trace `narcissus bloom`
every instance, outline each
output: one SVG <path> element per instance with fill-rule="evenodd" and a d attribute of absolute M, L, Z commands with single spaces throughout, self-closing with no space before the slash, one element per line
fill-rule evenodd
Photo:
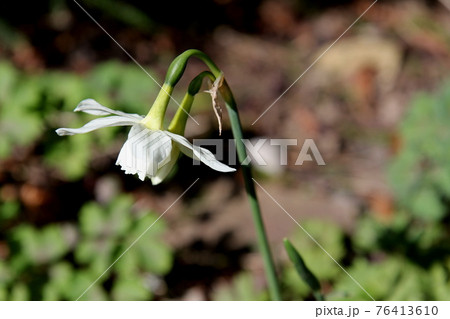
<path fill-rule="evenodd" d="M 196 160 L 198 160 L 215 170 L 223 172 L 231 172 L 236 170 L 218 161 L 210 151 L 192 144 L 183 136 L 164 130 L 156 130 L 150 129 L 144 120 L 144 117 L 136 114 L 130 114 L 110 109 L 100 104 L 92 99 L 85 99 L 75 108 L 75 112 L 80 111 L 99 116 L 110 115 L 95 119 L 89 122 L 81 128 L 60 128 L 55 131 L 59 136 L 87 133 L 104 127 L 119 126 L 132 126 L 127 139 L 120 152 L 115 165 L 120 165 L 126 174 L 137 174 L 142 181 L 146 177 L 150 178 L 154 185 L 158 184 L 164 180 L 173 168 L 178 158 L 180 152 Z"/>

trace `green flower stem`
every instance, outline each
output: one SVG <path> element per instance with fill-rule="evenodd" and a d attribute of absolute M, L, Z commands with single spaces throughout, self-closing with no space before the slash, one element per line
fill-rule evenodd
<path fill-rule="evenodd" d="M 226 106 L 229 117 L 234 138 L 235 138 L 238 157 L 242 170 L 247 194 L 251 208 L 259 246 L 263 259 L 270 292 L 272 300 L 281 300 L 281 296 L 274 263 L 269 246 L 260 208 L 255 189 L 255 185 L 252 176 L 250 163 L 246 164 L 245 159 L 247 158 L 247 154 L 245 146 L 243 143 L 243 135 L 241 123 L 234 99 L 230 91 L 229 92 L 229 102 L 226 102 Z M 226 85 L 225 80 L 223 85 Z"/>
<path fill-rule="evenodd" d="M 185 95 L 170 124 L 169 123 L 168 131 L 180 135 L 184 135 L 185 128 L 190 110 L 194 100 L 194 96 L 198 93 L 201 87 L 204 78 L 207 77 L 212 81 L 216 80 L 214 76 L 210 71 L 204 71 L 195 77 L 191 82 L 188 88 L 188 91 Z"/>
<path fill-rule="evenodd" d="M 235 139 L 238 157 L 241 164 L 245 185 L 246 192 L 249 200 L 257 236 L 258 245 L 263 258 L 270 294 L 272 300 L 281 300 L 281 296 L 274 263 L 270 249 L 258 200 L 252 175 L 250 163 L 245 164 L 247 156 L 246 148 L 243 142 L 243 131 L 236 104 L 234 98 L 228 85 L 224 79 L 222 86 L 218 89 L 225 101 L 231 124 L 232 132 Z M 188 50 L 176 57 L 170 66 L 165 81 L 166 85 L 174 86 L 180 79 L 186 67 L 187 61 L 190 57 L 196 57 L 203 61 L 208 67 L 216 79 L 223 73 L 206 54 L 198 50 Z"/>
<path fill-rule="evenodd" d="M 166 83 L 164 83 L 155 101 L 149 111 L 147 115 L 142 122 L 146 127 L 152 130 L 161 130 L 163 127 L 164 118 L 165 114 L 174 86 Z"/>

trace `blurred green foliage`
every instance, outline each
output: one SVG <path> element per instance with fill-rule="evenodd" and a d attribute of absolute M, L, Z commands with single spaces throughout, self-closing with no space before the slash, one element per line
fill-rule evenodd
<path fill-rule="evenodd" d="M 152 21 L 145 12 L 140 9 L 132 4 L 124 1 L 116 1 L 112 2 L 107 0 L 89 0 L 82 3 L 90 8 L 95 8 L 99 10 L 103 13 L 109 16 L 113 19 L 121 22 L 128 26 L 130 26 L 146 32 L 152 30 L 154 26 Z"/>
<path fill-rule="evenodd" d="M 154 81 L 135 65 L 128 65 L 113 61 L 102 63 L 83 76 L 57 71 L 34 75 L 25 74 L 15 69 L 9 62 L 0 62 L 0 133 L 2 137 L 0 141 L 0 159 L 8 157 L 16 146 L 30 146 L 41 143 L 45 149 L 44 154 L 44 160 L 51 167 L 57 168 L 69 180 L 75 180 L 84 175 L 92 156 L 93 146 L 106 148 L 117 138 L 119 132 L 125 132 L 120 128 L 113 128 L 97 131 L 92 134 L 75 136 L 71 138 L 60 138 L 54 133 L 54 129 L 61 127 L 78 127 L 84 125 L 90 117 L 85 114 L 76 114 L 70 113 L 82 99 L 93 98 L 107 106 L 131 113 L 146 114 L 158 89 Z"/>
<path fill-rule="evenodd" d="M 303 231 L 299 231 L 290 236 L 290 240 L 295 247 L 300 250 L 303 258 L 314 273 L 317 278 L 324 281 L 331 280 L 339 275 L 340 270 L 337 265 L 333 263 L 329 256 L 318 247 L 316 243 L 311 240 Z M 302 225 L 312 237 L 316 239 L 335 259 L 339 260 L 344 256 L 343 237 L 343 231 L 336 225 L 326 221 L 306 220 Z M 310 287 L 299 277 L 294 267 L 289 262 L 289 266 L 283 274 L 282 280 L 285 284 L 288 299 L 294 298 L 294 296 L 307 296 L 311 291 Z M 322 229 L 327 229 L 326 233 Z"/>
<path fill-rule="evenodd" d="M 265 301 L 269 300 L 268 293 L 256 288 L 252 276 L 246 272 L 242 272 L 234 276 L 228 286 L 224 286 L 216 290 L 213 295 L 213 300 L 220 301 Z"/>
<path fill-rule="evenodd" d="M 329 282 L 340 276 L 341 270 L 325 252 L 316 245 L 307 234 L 300 230 L 290 236 L 290 240 L 295 247 L 301 252 L 302 257 L 319 280 L 325 283 Z M 345 251 L 343 244 L 344 234 L 340 227 L 330 222 L 320 220 L 307 220 L 301 224 L 315 240 L 322 245 L 331 256 L 339 261 L 344 257 Z M 283 270 L 281 279 L 284 287 L 283 292 L 285 299 L 290 300 L 304 299 L 311 294 L 311 288 L 301 279 L 296 270 L 291 263 L 287 263 L 285 269 Z"/>
<path fill-rule="evenodd" d="M 315 298 L 320 301 L 324 301 L 324 298 L 320 291 L 321 291 L 320 281 L 317 278 L 305 263 L 301 255 L 298 251 L 286 237 L 284 240 L 284 246 L 287 254 L 298 274 L 301 279 L 309 286 L 312 291 Z"/>
<path fill-rule="evenodd" d="M 38 227 L 22 213 L 23 205 L 16 199 L 0 201 L 0 300 L 75 300 L 131 245 L 135 245 L 126 254 L 126 262 L 119 261 L 86 292 L 82 299 L 95 300 L 148 300 L 153 298 L 153 291 L 163 275 L 170 271 L 173 263 L 173 251 L 161 239 L 167 227 L 162 219 L 157 221 L 156 213 L 134 210 L 131 196 L 122 195 L 103 205 L 93 202 L 85 203 L 75 217 L 45 223 Z M 51 71 L 40 74 L 28 74 L 18 70 L 5 60 L 0 62 L 0 159 L 14 158 L 17 149 L 36 149 L 42 157 L 42 164 L 59 172 L 58 176 L 68 181 L 79 181 L 85 174 L 91 161 L 97 153 L 109 149 L 119 138 L 125 140 L 126 128 L 112 128 L 69 138 L 58 137 L 54 131 L 57 127 L 76 127 L 84 125 L 91 117 L 85 114 L 75 114 L 71 112 L 81 100 L 91 97 L 108 106 L 132 113 L 145 114 L 157 92 L 158 85 L 135 65 L 112 61 L 100 64 L 89 72 L 80 76 L 72 73 L 56 71 Z M 133 242 L 145 232 L 139 242 Z"/>
<path fill-rule="evenodd" d="M 448 126 L 450 119 L 450 82 L 446 82 L 436 94 L 421 93 L 414 98 L 400 127 L 401 148 L 388 169 L 388 173 L 398 206 L 392 217 L 383 219 L 372 212 L 367 212 L 358 218 L 353 232 L 347 234 L 337 226 L 320 220 L 304 221 L 303 226 L 356 281 L 376 300 L 449 300 L 450 296 L 450 161 L 450 130 Z M 367 293 L 300 229 L 292 237 L 296 247 L 302 252 L 302 256 L 320 280 L 327 300 L 371 300 Z M 311 298 L 311 291 L 299 277 L 291 265 L 287 264 L 283 270 L 282 276 L 285 298 L 289 300 Z"/>
<path fill-rule="evenodd" d="M 389 168 L 389 177 L 400 204 L 414 215 L 422 219 L 434 221 L 440 220 L 449 214 L 450 191 L 450 130 L 448 124 L 450 120 L 450 82 L 447 82 L 440 91 L 434 94 L 421 93 L 414 98 L 408 110 L 405 118 L 400 128 L 400 134 L 402 149 Z"/>
<path fill-rule="evenodd" d="M 301 224 L 376 300 L 448 300 L 450 296 L 450 170 L 449 157 L 450 131 L 447 124 L 450 119 L 450 82 L 435 94 L 419 94 L 413 99 L 399 130 L 401 147 L 387 171 L 398 206 L 393 216 L 386 221 L 369 212 L 358 217 L 353 232 L 347 233 L 332 222 L 311 220 Z M 173 265 L 173 251 L 161 239 L 167 227 L 154 213 L 134 210 L 131 196 L 122 195 L 105 204 L 91 202 L 85 203 L 73 220 L 46 223 L 38 228 L 21 215 L 22 204 L 15 200 L 0 201 L 0 300 L 75 300 L 126 250 L 126 257 L 120 260 L 86 292 L 82 299 L 95 300 L 146 300 L 154 298 L 154 291 Z M 103 63 L 81 76 L 64 72 L 54 71 L 41 74 L 27 74 L 16 69 L 9 62 L 0 62 L 0 160 L 14 156 L 15 149 L 39 147 L 45 166 L 56 169 L 66 181 L 78 181 L 84 176 L 94 155 L 108 149 L 119 139 L 125 140 L 126 128 L 112 128 L 69 138 L 59 138 L 53 131 L 59 127 L 76 127 L 85 124 L 91 117 L 85 114 L 73 114 L 72 110 L 82 99 L 93 98 L 108 106 L 132 113 L 145 114 L 158 88 L 148 76 L 134 65 L 127 65 L 114 61 Z M 289 236 L 307 264 L 321 282 L 322 292 L 328 300 L 370 300 L 369 296 L 321 249 L 302 230 Z M 231 278 L 230 286 L 218 289 L 212 296 L 217 300 L 267 300 L 267 293 L 256 287 L 250 274 L 243 272 Z M 290 300 L 311 299 L 311 290 L 299 277 L 292 265 L 286 263 L 281 273 L 284 298 Z M 152 225 L 139 241 L 134 241 Z"/>
<path fill-rule="evenodd" d="M 350 239 L 338 226 L 332 226 L 320 220 L 310 220 L 304 223 L 304 227 L 330 254 L 376 300 L 447 300 L 450 296 L 450 262 L 448 236 L 436 240 L 440 233 L 434 226 L 423 224 L 418 224 L 412 227 L 411 223 L 404 223 L 404 214 L 400 214 L 390 223 L 382 222 L 369 215 L 360 218 L 355 228 L 355 233 Z M 297 245 L 302 251 L 302 255 L 322 283 L 323 291 L 327 300 L 372 300 L 325 252 L 315 245 L 303 231 L 299 231 L 294 234 L 299 240 Z M 299 300 L 312 298 L 310 288 L 300 278 L 291 263 L 287 263 L 283 269 L 282 278 L 284 298 L 288 300 Z M 332 236 L 322 236 L 314 230 L 322 228 L 322 234 L 327 234 L 331 230 Z M 333 242 L 328 241 L 333 236 Z"/>
<path fill-rule="evenodd" d="M 157 221 L 157 215 L 147 211 L 136 211 L 133 207 L 133 200 L 130 196 L 122 195 L 106 205 L 101 205 L 95 202 L 88 202 L 81 209 L 77 223 L 56 223 L 39 228 L 23 223 L 12 228 L 1 229 L 4 240 L 10 250 L 8 258 L 0 259 L 0 299 L 5 300 L 75 300 L 111 265 L 115 263 L 114 267 L 104 274 L 86 293 L 81 300 L 148 300 L 152 298 L 152 284 L 158 276 L 164 275 L 172 268 L 173 254 L 171 248 L 161 239 L 167 227 L 162 219 Z M 13 223 L 18 211 L 11 203 L 3 203 L 0 207 L 0 218 L 5 223 Z M 115 262 L 126 250 L 126 259 Z M 132 249 L 127 250 L 132 244 Z M 140 241 L 136 241 L 142 235 Z"/>

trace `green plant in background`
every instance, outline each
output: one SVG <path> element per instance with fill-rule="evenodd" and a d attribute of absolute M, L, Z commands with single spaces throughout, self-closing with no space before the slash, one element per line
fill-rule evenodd
<path fill-rule="evenodd" d="M 357 256 L 349 270 L 361 279 L 361 284 L 369 290 L 377 300 L 447 300 L 450 293 L 450 283 L 448 275 L 450 268 L 448 237 L 439 223 L 426 224 L 417 222 L 404 212 L 398 212 L 391 222 L 381 221 L 370 215 L 365 216 L 359 219 L 355 233 L 352 238 L 352 248 Z M 333 295 L 337 298 L 358 298 L 363 297 L 360 292 L 352 288 L 352 283 L 343 277 L 335 288 L 336 292 L 340 291 L 346 294 L 339 296 L 337 292 Z M 376 277 L 385 279 L 381 281 L 372 280 Z"/>
<path fill-rule="evenodd" d="M 127 25 L 138 29 L 141 31 L 147 32 L 154 29 L 154 23 L 144 12 L 134 5 L 126 2 L 127 1 L 117 1 L 111 2 L 107 0 L 89 0 L 82 3 L 86 5 L 91 8 L 96 8 L 98 9 L 115 20 L 120 21 Z"/>
<path fill-rule="evenodd" d="M 351 262 L 347 269 L 376 300 L 448 300 L 450 293 L 450 242 L 448 221 L 450 190 L 450 170 L 449 159 L 450 131 L 447 126 L 450 119 L 450 82 L 446 82 L 440 91 L 433 95 L 422 93 L 414 98 L 400 127 L 400 135 L 402 146 L 390 165 L 388 172 L 395 197 L 398 201 L 398 209 L 391 219 L 382 221 L 373 214 L 365 214 L 359 218 L 347 249 L 351 252 Z M 328 300 L 368 300 L 368 296 L 347 276 L 338 275 L 333 280 L 333 291 L 326 296 Z"/>
<path fill-rule="evenodd" d="M 339 227 L 320 220 L 306 220 L 303 225 L 327 250 L 361 285 L 376 300 L 448 300 L 450 293 L 450 282 L 449 278 L 450 264 L 447 241 L 436 241 L 436 234 L 432 235 L 434 230 L 418 225 L 411 230 L 411 223 L 407 223 L 408 217 L 401 213 L 391 222 L 381 222 L 370 215 L 366 215 L 359 218 L 355 226 L 355 233 L 345 241 L 346 233 Z M 367 294 L 322 251 L 306 240 L 303 231 L 295 231 L 292 236 L 298 247 L 302 247 L 302 255 L 305 260 L 311 260 L 313 267 L 311 268 L 322 287 L 321 291 L 326 299 L 331 301 L 342 300 L 372 300 Z M 311 285 L 301 278 L 298 272 L 287 263 L 282 270 L 282 277 L 283 296 L 288 300 L 301 300 L 314 297 L 311 293 L 317 285 Z M 328 237 L 328 230 L 333 234 Z M 322 232 L 325 226 L 327 232 Z"/>
<path fill-rule="evenodd" d="M 157 86 L 153 82 L 149 82 L 147 75 L 133 66 L 113 61 L 106 62 L 97 66 L 82 77 L 73 74 L 54 71 L 39 75 L 30 75 L 18 71 L 8 62 L 0 61 L 0 128 L 1 137 L 0 141 L 0 158 L 5 158 L 9 156 L 15 147 L 25 146 L 29 147 L 39 142 L 43 144 L 44 149 L 44 161 L 51 167 L 57 168 L 67 180 L 76 180 L 82 177 L 87 170 L 92 157 L 93 143 L 104 150 L 111 145 L 116 138 L 118 133 L 124 133 L 119 129 L 113 129 L 97 132 L 91 136 L 80 136 L 70 139 L 57 139 L 47 134 L 48 130 L 58 125 L 60 120 L 55 114 L 55 110 L 68 111 L 86 96 L 117 104 L 126 112 L 137 112 L 154 96 Z M 75 126 L 85 121 L 86 117 L 66 115 L 62 120 L 66 125 Z"/>
<path fill-rule="evenodd" d="M 0 98 L 0 133 L 2 137 L 0 140 L 0 158 L 4 158 L 11 152 L 14 145 L 23 145 L 33 142 L 42 131 L 43 127 L 36 109 L 36 106 L 40 98 L 39 83 L 37 78 L 23 76 L 8 63 L 0 63 Z"/>
<path fill-rule="evenodd" d="M 98 275 L 114 262 L 125 249 L 150 225 L 157 219 L 157 215 L 147 211 L 137 211 L 132 208 L 133 200 L 130 196 L 122 195 L 104 206 L 94 202 L 85 203 L 80 212 L 78 223 L 52 224 L 39 229 L 27 224 L 22 224 L 13 229 L 1 230 L 10 251 L 6 259 L 0 261 L 0 299 L 5 300 L 76 300 L 84 290 L 97 279 Z M 146 232 L 145 239 L 135 245 L 128 253 L 126 262 L 118 262 L 112 273 L 101 278 L 83 297 L 92 300 L 152 300 L 153 292 L 161 281 L 160 277 L 170 271 L 173 261 L 172 249 L 161 239 L 167 227 L 161 220 Z M 0 218 L 5 222 L 13 223 L 19 209 L 10 203 L 0 205 Z"/>
<path fill-rule="evenodd" d="M 400 127 L 401 148 L 389 168 L 388 172 L 395 197 L 398 201 L 398 209 L 390 220 L 381 220 L 371 213 L 360 216 L 346 246 L 349 254 L 341 256 L 349 265 L 347 269 L 376 300 L 448 300 L 450 293 L 450 244 L 448 217 L 450 192 L 450 170 L 449 159 L 450 131 L 447 124 L 450 119 L 450 82 L 446 82 L 436 95 L 421 93 L 414 98 Z M 328 300 L 371 300 L 348 276 L 337 274 L 331 281 L 334 290 L 327 294 Z"/>
<path fill-rule="evenodd" d="M 448 125 L 450 118 L 450 82 L 446 82 L 440 91 L 433 95 L 424 93 L 419 94 L 413 99 L 400 128 L 401 149 L 389 168 L 389 176 L 393 188 L 400 204 L 415 216 L 428 221 L 436 221 L 442 219 L 449 214 L 450 190 L 450 136 Z"/>
<path fill-rule="evenodd" d="M 324 298 L 320 291 L 321 289 L 320 283 L 317 278 L 306 265 L 303 259 L 300 254 L 292 244 L 286 237 L 284 240 L 284 246 L 289 258 L 293 264 L 298 274 L 303 281 L 309 286 L 313 293 L 314 297 L 318 300 L 323 301 Z"/>
<path fill-rule="evenodd" d="M 242 272 L 234 276 L 230 284 L 225 287 L 221 287 L 214 291 L 213 296 L 213 300 L 218 301 L 237 301 L 235 300 L 244 301 L 267 301 L 269 296 L 265 290 L 257 289 L 255 288 L 255 284 L 251 275 L 247 272 Z"/>
<path fill-rule="evenodd" d="M 301 230 L 290 235 L 290 241 L 292 248 L 297 247 L 301 247 L 301 258 L 307 263 L 313 265 L 312 269 L 314 276 L 322 286 L 328 286 L 333 280 L 341 275 L 341 271 L 339 267 Z M 345 250 L 343 244 L 344 234 L 341 228 L 337 225 L 333 223 L 321 220 L 307 220 L 301 224 L 311 235 L 314 238 L 340 263 L 345 254 Z M 308 283 L 302 276 L 306 269 L 298 264 L 303 270 L 299 272 L 296 268 L 296 264 L 292 259 L 297 259 L 296 256 L 290 256 L 288 251 L 288 255 L 295 266 L 293 267 L 289 264 L 284 267 L 282 274 L 283 292 L 287 300 L 299 300 L 307 298 L 313 290 L 316 299 L 321 299 L 320 293 L 317 284 Z M 290 254 L 296 254 L 289 247 Z M 327 229 L 326 233 L 322 229 Z"/>
<path fill-rule="evenodd" d="M 369 212 L 359 217 L 351 234 L 346 235 L 338 226 L 327 224 L 323 221 L 307 221 L 303 225 L 330 253 L 377 300 L 448 300 L 450 293 L 450 240 L 448 219 L 450 191 L 450 170 L 449 159 L 450 131 L 447 126 L 450 119 L 450 82 L 446 82 L 440 91 L 433 95 L 422 93 L 414 98 L 400 127 L 400 135 L 402 146 L 390 165 L 388 172 L 395 198 L 398 199 L 398 209 L 391 219 L 385 220 L 376 217 L 374 213 Z M 302 248 L 302 254 L 305 259 L 314 262 L 314 271 L 324 288 L 327 300 L 370 300 L 369 296 L 361 289 L 322 252 L 311 242 L 299 240 L 297 245 Z M 310 291 L 307 285 L 298 278 L 292 268 L 286 267 L 283 271 L 284 292 L 290 300 L 308 297 Z M 304 237 L 304 233 L 299 231 L 291 236 L 295 242 L 297 236 Z"/>

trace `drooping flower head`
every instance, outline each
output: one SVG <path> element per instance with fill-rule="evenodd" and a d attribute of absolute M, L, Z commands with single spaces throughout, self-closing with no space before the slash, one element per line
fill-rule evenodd
<path fill-rule="evenodd" d="M 59 136 L 87 133 L 101 128 L 115 126 L 131 126 L 128 137 L 119 154 L 116 163 L 128 174 L 137 174 L 140 179 L 150 178 L 154 185 L 161 183 L 167 176 L 175 165 L 180 152 L 207 165 L 211 168 L 223 172 L 232 172 L 234 169 L 218 161 L 210 151 L 192 144 L 183 136 L 188 114 L 194 97 L 201 85 L 201 80 L 210 72 L 203 72 L 193 80 L 192 84 L 167 130 L 163 130 L 163 121 L 165 112 L 173 87 L 167 84 L 163 86 L 155 102 L 146 117 L 135 114 L 130 114 L 110 109 L 91 99 L 82 100 L 75 110 L 99 116 L 105 116 L 93 120 L 80 128 L 60 128 L 55 131 Z"/>

